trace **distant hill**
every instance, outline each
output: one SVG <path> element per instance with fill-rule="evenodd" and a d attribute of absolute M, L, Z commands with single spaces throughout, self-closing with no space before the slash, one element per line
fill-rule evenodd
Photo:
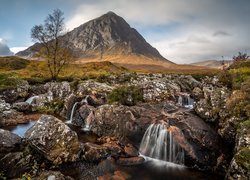
<path fill-rule="evenodd" d="M 195 62 L 197 63 L 193 63 L 190 65 L 200 66 L 212 68 L 221 68 L 222 66 L 222 61 L 216 60 L 204 60 L 206 61 Z M 231 64 L 232 62 L 232 60 L 224 60 L 224 64 L 227 66 Z"/>
<path fill-rule="evenodd" d="M 13 56 L 7 56 L 5 57 L 0 57 L 0 69 L 11 70 L 17 70 L 26 68 L 27 66 L 30 62 L 30 61 L 19 57 Z"/>
<path fill-rule="evenodd" d="M 98 61 L 102 60 L 114 62 L 118 62 L 128 56 L 143 60 L 146 59 L 146 64 L 148 64 L 147 60 L 148 61 L 161 61 L 167 63 L 174 64 L 167 60 L 154 48 L 133 28 L 121 17 L 112 12 L 108 12 L 100 17 L 92 20 L 83 24 L 69 32 L 68 33 L 70 39 L 70 43 L 75 56 L 83 61 L 93 60 Z M 18 56 L 31 58 L 40 49 L 40 45 L 37 43 L 23 51 L 18 52 L 16 55 Z M 67 36 L 63 36 L 60 38 L 64 38 Z M 127 62 L 128 64 L 131 62 Z"/>

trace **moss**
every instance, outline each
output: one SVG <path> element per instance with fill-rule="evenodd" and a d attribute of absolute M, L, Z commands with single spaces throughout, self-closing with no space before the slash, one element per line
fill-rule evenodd
<path fill-rule="evenodd" d="M 235 159 L 237 164 L 249 171 L 250 169 L 250 147 L 245 147 L 243 148 L 236 154 Z"/>
<path fill-rule="evenodd" d="M 40 106 L 36 108 L 36 111 L 40 113 L 55 114 L 59 114 L 62 110 L 64 106 L 64 101 L 62 100 L 54 100 L 50 102 L 49 101 L 46 105 L 45 103 L 45 106 Z"/>
<path fill-rule="evenodd" d="M 0 74 L 0 91 L 3 90 L 16 88 L 19 83 L 20 83 L 20 79 L 14 77 L 8 74 Z"/>
<path fill-rule="evenodd" d="M 122 86 L 113 90 L 108 96 L 108 101 L 109 103 L 118 102 L 124 105 L 126 105 L 130 106 L 134 105 L 140 101 L 143 101 L 143 92 L 141 88 L 134 86 Z"/>

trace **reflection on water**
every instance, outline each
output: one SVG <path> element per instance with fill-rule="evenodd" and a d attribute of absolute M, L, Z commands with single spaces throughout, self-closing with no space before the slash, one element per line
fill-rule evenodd
<path fill-rule="evenodd" d="M 19 124 L 15 126 L 10 126 L 3 129 L 5 129 L 10 131 L 15 134 L 20 135 L 18 136 L 23 137 L 26 131 L 35 124 L 36 121 L 30 121 L 30 122 L 23 124 Z"/>
<path fill-rule="evenodd" d="M 146 159 L 145 163 L 141 164 L 142 165 L 130 166 L 119 166 L 118 169 L 127 173 L 132 177 L 129 179 L 138 180 L 136 179 L 156 180 L 167 180 L 165 179 L 174 180 L 204 180 L 204 179 L 208 180 L 212 179 L 213 180 L 218 180 L 222 178 L 223 179 L 224 178 L 215 175 L 210 172 L 204 172 L 188 168 L 184 166 L 155 159 L 147 157 L 145 157 Z"/>

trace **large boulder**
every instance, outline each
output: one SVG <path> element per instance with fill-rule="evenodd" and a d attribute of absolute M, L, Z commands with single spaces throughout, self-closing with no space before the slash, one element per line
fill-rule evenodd
<path fill-rule="evenodd" d="M 52 116 L 48 115 L 42 115 L 38 121 L 26 132 L 24 138 L 26 138 L 31 146 L 49 160 L 53 162 L 53 164 L 61 164 L 62 162 L 73 161 L 78 160 L 78 155 L 80 148 L 80 146 L 76 132 L 72 131 L 68 126 L 58 119 Z"/>
<path fill-rule="evenodd" d="M 221 155 L 220 138 L 216 131 L 203 121 L 202 119 L 190 112 L 181 111 L 176 113 L 174 117 L 169 120 L 169 123 L 177 127 L 183 132 L 184 138 L 186 142 L 183 147 L 186 151 L 185 164 L 189 166 L 193 166 L 197 165 L 203 169 L 211 169 L 215 166 L 217 162 L 217 158 Z"/>

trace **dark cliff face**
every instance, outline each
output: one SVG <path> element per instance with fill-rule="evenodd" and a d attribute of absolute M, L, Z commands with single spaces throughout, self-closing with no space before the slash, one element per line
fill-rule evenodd
<path fill-rule="evenodd" d="M 100 17 L 85 23 L 71 31 L 68 34 L 70 38 L 70 42 L 72 49 L 77 57 L 91 56 L 102 53 L 109 55 L 120 55 L 118 54 L 127 55 L 131 54 L 136 55 L 143 55 L 150 58 L 154 58 L 158 59 L 167 60 L 161 56 L 159 52 L 148 43 L 146 41 L 135 29 L 131 28 L 129 24 L 121 17 L 112 12 L 108 12 Z M 34 45 L 23 51 L 17 53 L 18 56 L 31 56 L 33 52 L 32 50 L 38 48 L 32 48 Z M 64 36 L 61 37 L 64 38 Z"/>

